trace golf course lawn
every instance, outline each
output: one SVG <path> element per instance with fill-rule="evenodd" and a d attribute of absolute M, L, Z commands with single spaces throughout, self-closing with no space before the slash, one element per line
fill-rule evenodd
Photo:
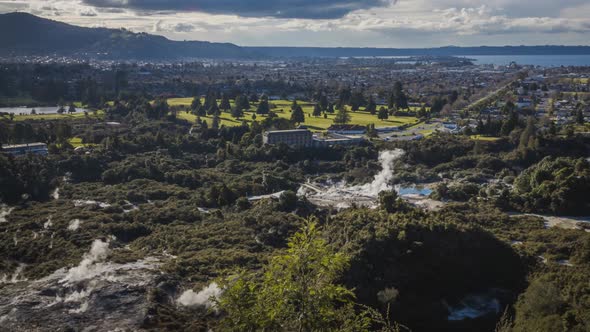
<path fill-rule="evenodd" d="M 376 127 L 385 127 L 400 126 L 408 124 L 412 125 L 419 122 L 418 118 L 411 116 L 393 116 L 386 120 L 379 120 L 376 116 L 364 111 L 351 112 L 351 120 L 350 124 L 366 126 L 373 123 Z M 332 125 L 335 114 L 328 114 L 327 119 L 324 116 L 316 117 L 311 116 L 315 104 L 304 102 L 298 102 L 305 114 L 305 122 L 303 124 L 313 131 L 323 131 Z M 255 112 L 257 104 L 251 102 L 252 110 L 245 112 L 244 117 L 240 120 L 233 118 L 229 112 L 222 112 L 220 116 L 222 125 L 229 126 L 236 126 L 241 124 L 243 120 L 248 122 L 252 122 L 252 116 Z M 276 101 L 270 101 L 272 111 L 276 113 L 279 117 L 290 119 L 291 115 L 290 107 L 293 102 L 286 100 L 280 100 Z M 188 109 L 192 102 L 193 98 L 174 98 L 167 101 L 169 105 Z M 180 118 L 194 123 L 196 120 L 196 116 L 192 114 L 181 111 L 176 115 Z M 212 116 L 200 117 L 210 124 L 212 120 Z M 257 115 L 257 120 L 261 120 L 265 116 Z M 233 106 L 233 99 L 231 103 Z"/>

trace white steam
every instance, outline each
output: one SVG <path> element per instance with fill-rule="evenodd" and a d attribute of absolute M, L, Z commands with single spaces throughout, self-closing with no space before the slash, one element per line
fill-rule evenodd
<path fill-rule="evenodd" d="M 75 220 L 71 220 L 68 226 L 68 230 L 71 231 L 76 231 L 80 228 L 81 224 L 81 223 L 80 219 L 73 219 Z"/>
<path fill-rule="evenodd" d="M 6 223 L 7 221 L 7 217 L 11 214 L 14 209 L 14 207 L 9 207 L 3 204 L 1 204 L 0 207 L 0 223 Z"/>
<path fill-rule="evenodd" d="M 364 185 L 350 187 L 346 188 L 347 191 L 355 193 L 359 195 L 377 197 L 380 192 L 394 189 L 392 188 L 391 182 L 394 178 L 394 162 L 403 156 L 405 152 L 401 149 L 397 149 L 392 151 L 384 151 L 379 154 L 379 161 L 381 162 L 382 170 L 377 174 L 372 182 Z"/>
<path fill-rule="evenodd" d="M 301 187 L 298 194 L 306 196 L 309 200 L 315 204 L 323 206 L 333 206 L 339 208 L 347 208 L 355 205 L 375 207 L 377 198 L 380 192 L 396 189 L 391 183 L 394 178 L 394 165 L 395 161 L 402 157 L 405 152 L 399 148 L 391 151 L 384 151 L 380 153 L 379 158 L 382 169 L 374 178 L 372 182 L 363 185 L 349 186 L 344 182 L 337 183 L 327 188 L 308 184 Z"/>
<path fill-rule="evenodd" d="M 58 186 L 52 193 L 51 195 L 53 199 L 58 200 L 60 196 L 59 191 L 60 190 Z"/>
<path fill-rule="evenodd" d="M 27 281 L 27 279 L 21 276 L 24 269 L 27 266 L 24 264 L 20 264 L 16 269 L 12 276 L 4 275 L 0 279 L 0 284 L 14 284 L 23 281 Z"/>
<path fill-rule="evenodd" d="M 177 300 L 179 304 L 190 307 L 193 306 L 203 306 L 207 308 L 210 308 L 214 306 L 212 299 L 221 297 L 222 291 L 218 286 L 217 283 L 213 282 L 208 286 L 204 288 L 199 292 L 197 293 L 192 290 L 188 290 L 183 293 Z"/>
<path fill-rule="evenodd" d="M 111 206 L 110 204 L 93 200 L 74 200 L 73 202 L 75 207 L 79 207 L 87 205 L 92 205 L 97 206 L 101 208 L 107 208 Z"/>
<path fill-rule="evenodd" d="M 82 262 L 77 266 L 70 269 L 65 277 L 61 281 L 62 283 L 67 282 L 75 282 L 90 279 L 97 275 L 101 274 L 103 271 L 101 264 L 96 264 L 105 260 L 109 253 L 109 242 L 104 242 L 101 240 L 95 240 L 89 252 L 83 256 Z"/>
<path fill-rule="evenodd" d="M 45 230 L 46 229 L 47 229 L 53 226 L 52 220 L 52 216 L 49 216 L 47 221 L 46 221 L 43 226 Z"/>

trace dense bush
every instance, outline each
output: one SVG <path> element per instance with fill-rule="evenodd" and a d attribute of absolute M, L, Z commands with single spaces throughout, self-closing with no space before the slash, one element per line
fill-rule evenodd
<path fill-rule="evenodd" d="M 522 172 L 516 179 L 514 183 L 513 198 L 514 202 L 526 211 L 532 211 L 552 213 L 563 215 L 590 215 L 590 202 L 588 198 L 590 194 L 590 163 L 584 159 L 556 158 L 547 157 L 539 163 Z"/>

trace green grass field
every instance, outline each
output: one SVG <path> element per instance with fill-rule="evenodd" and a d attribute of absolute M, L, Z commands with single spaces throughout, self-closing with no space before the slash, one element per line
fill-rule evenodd
<path fill-rule="evenodd" d="M 564 83 L 585 84 L 588 84 L 590 80 L 589 78 L 563 78 L 559 80 Z"/>
<path fill-rule="evenodd" d="M 415 117 L 409 116 L 395 116 L 385 120 L 379 120 L 376 116 L 364 111 L 351 112 L 351 124 L 366 126 L 373 123 L 376 127 L 387 127 L 407 125 L 414 125 L 420 121 Z M 328 118 L 311 116 L 314 106 L 312 103 L 298 102 L 306 115 L 304 125 L 313 131 L 323 131 L 332 125 L 335 114 L 328 114 Z M 252 122 L 252 115 L 255 114 L 256 107 L 256 103 L 252 103 L 252 109 L 244 114 L 244 118 L 239 120 L 232 117 L 230 113 L 221 112 L 221 124 L 227 126 L 236 126 L 241 124 L 243 119 L 248 122 Z M 291 115 L 290 107 L 293 102 L 285 100 L 270 101 L 272 109 L 279 117 L 290 119 Z M 168 104 L 172 106 L 189 108 L 193 98 L 175 98 L 173 99 L 168 99 Z M 197 116 L 183 112 L 179 112 L 177 116 L 191 122 L 195 122 Z M 212 116 L 200 117 L 210 124 L 212 120 Z M 257 120 L 261 120 L 263 116 L 257 115 Z"/>
<path fill-rule="evenodd" d="M 69 139 L 69 143 L 75 148 L 80 147 L 89 147 L 96 146 L 96 144 L 85 144 L 83 143 L 81 138 L 77 137 L 72 137 L 74 138 Z"/>
<path fill-rule="evenodd" d="M 473 135 L 469 137 L 471 138 L 469 139 L 480 141 L 484 141 L 491 142 L 500 140 L 500 138 L 498 137 L 491 137 L 479 135 Z"/>

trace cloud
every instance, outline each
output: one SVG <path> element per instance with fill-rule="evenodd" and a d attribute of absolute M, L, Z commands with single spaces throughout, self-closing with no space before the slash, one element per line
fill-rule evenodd
<path fill-rule="evenodd" d="M 87 4 L 99 7 L 120 8 L 128 8 L 138 10 L 172 11 L 179 12 L 201 12 L 213 14 L 226 14 L 247 17 L 305 18 L 310 19 L 331 19 L 340 18 L 354 11 L 378 7 L 386 7 L 393 4 L 398 0 L 257 0 L 253 1 L 237 0 L 82 0 Z"/>
<path fill-rule="evenodd" d="M 79 15 L 81 16 L 88 17 L 95 17 L 97 16 L 97 12 L 95 10 L 91 9 L 82 9 L 79 11 Z"/>
<path fill-rule="evenodd" d="M 160 20 L 155 23 L 153 27 L 152 32 L 159 33 L 157 32 L 164 33 L 168 32 L 179 33 L 187 33 L 197 31 L 207 31 L 203 28 L 194 24 L 181 22 L 179 23 L 167 23 L 163 20 Z"/>

